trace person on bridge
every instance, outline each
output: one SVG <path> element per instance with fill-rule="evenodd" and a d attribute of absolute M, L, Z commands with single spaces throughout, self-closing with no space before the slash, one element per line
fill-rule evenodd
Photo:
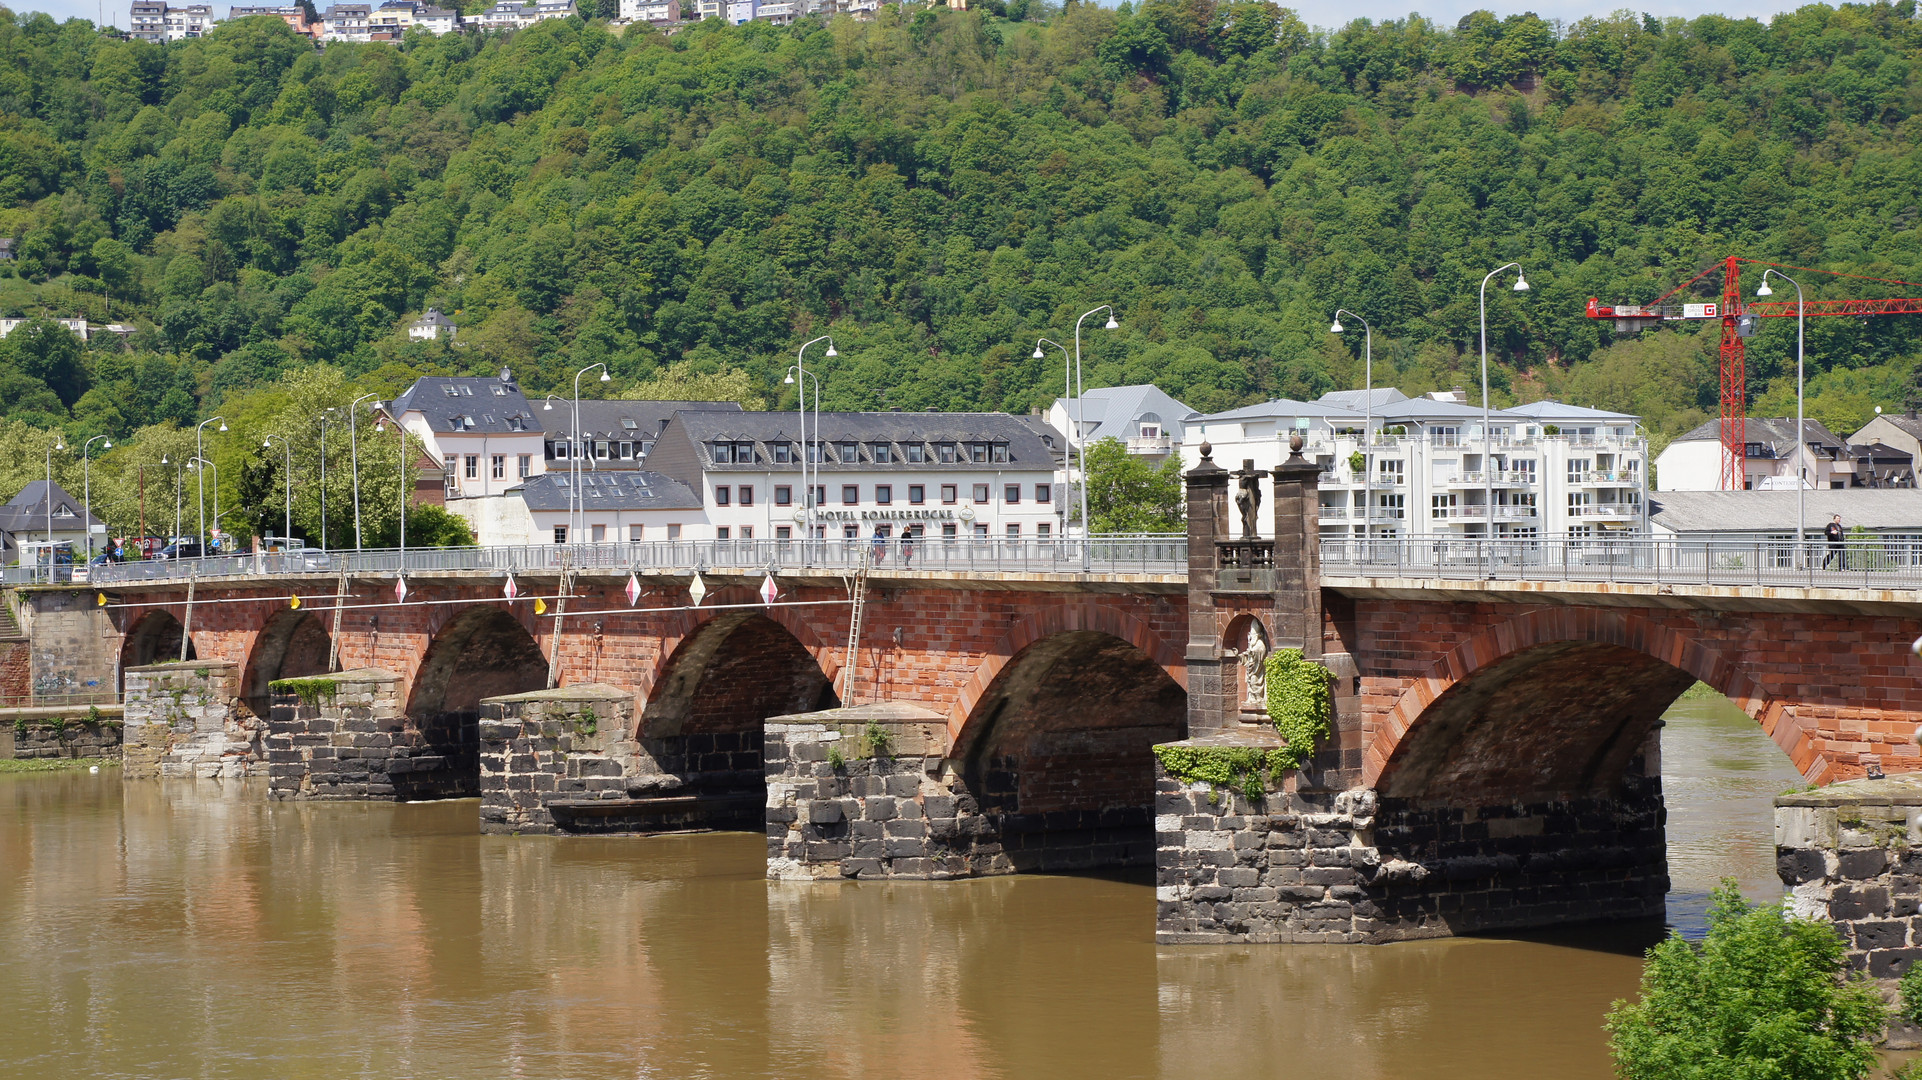
<path fill-rule="evenodd" d="M 1835 514 L 1824 530 L 1828 545 L 1828 549 L 1822 565 L 1826 570 L 1832 560 L 1838 562 L 1841 569 L 1846 569 L 1846 560 L 1844 556 L 1844 542 L 1845 532 L 1841 522 L 1841 515 Z"/>
<path fill-rule="evenodd" d="M 885 561 L 887 553 L 888 537 L 881 527 L 877 526 L 872 537 L 872 544 L 873 562 L 877 565 Z"/>

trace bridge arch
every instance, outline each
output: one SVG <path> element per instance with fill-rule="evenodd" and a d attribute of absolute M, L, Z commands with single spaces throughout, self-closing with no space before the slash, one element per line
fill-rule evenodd
<path fill-rule="evenodd" d="M 325 673 L 328 667 L 331 641 L 330 636 L 320 617 L 311 611 L 284 609 L 272 615 L 256 635 L 245 665 L 241 695 L 258 716 L 267 717 L 271 703 L 270 683 L 276 679 L 305 677 Z"/>
<path fill-rule="evenodd" d="M 1499 801 L 1582 797 L 1610 790 L 1620 779 L 1662 712 L 1697 679 L 1721 692 L 1763 726 L 1807 778 L 1820 783 L 1828 769 L 1805 730 L 1740 667 L 1723 654 L 1669 626 L 1632 613 L 1560 607 L 1536 609 L 1480 631 L 1445 654 L 1401 694 L 1380 722 L 1364 759 L 1363 781 L 1387 798 L 1421 800 L 1435 794 L 1472 801 L 1477 794 Z M 1509 716 L 1527 716 L 1524 724 L 1502 723 Z"/>
<path fill-rule="evenodd" d="M 407 713 L 419 721 L 444 714 L 474 713 L 482 699 L 543 689 L 546 685 L 548 661 L 529 626 L 516 614 L 500 607 L 484 605 L 472 607 L 451 619 L 436 632 L 415 672 L 408 698 Z"/>
<path fill-rule="evenodd" d="M 161 607 L 145 610 L 127 629 L 122 640 L 119 669 L 123 673 L 128 668 L 179 660 L 184 627 L 178 616 Z M 196 649 L 189 638 L 185 658 L 190 660 L 199 658 Z M 124 690 L 124 673 L 121 685 Z"/>
<path fill-rule="evenodd" d="M 951 740 L 958 745 L 966 734 L 971 717 L 977 716 L 991 689 L 1018 655 L 1036 643 L 1053 635 L 1076 632 L 1093 632 L 1113 637 L 1134 647 L 1186 693 L 1187 671 L 1181 650 L 1156 633 L 1146 622 L 1113 607 L 1094 604 L 1062 604 L 1047 611 L 1022 617 L 990 649 L 959 691 L 947 721 Z"/>
<path fill-rule="evenodd" d="M 664 739 L 757 730 L 766 717 L 836 707 L 834 681 L 839 669 L 831 651 L 806 623 L 786 608 L 720 610 L 671 641 L 648 687 L 637 734 L 644 739 Z"/>

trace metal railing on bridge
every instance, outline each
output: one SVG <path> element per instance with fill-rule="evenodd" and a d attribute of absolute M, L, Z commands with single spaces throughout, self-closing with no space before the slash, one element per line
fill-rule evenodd
<path fill-rule="evenodd" d="M 864 565 L 872 570 L 1073 574 L 1177 574 L 1186 572 L 1186 537 L 1150 534 L 1063 539 L 928 538 L 854 539 L 765 539 L 475 547 L 249 553 L 193 559 L 134 561 L 83 566 L 6 567 L 0 577 L 6 584 L 65 583 L 104 585 L 279 575 L 395 574 L 422 575 L 462 571 L 503 573 L 554 572 L 561 570 L 771 572 L 856 570 Z"/>
<path fill-rule="evenodd" d="M 1680 539 L 1559 537 L 1495 539 L 1430 536 L 1326 540 L 1320 545 L 1323 576 L 1413 577 L 1452 580 L 1562 581 L 1690 585 L 1813 587 L 1841 589 L 1922 589 L 1922 544 L 1874 539 L 1831 544 L 1820 538 L 1798 544 L 1794 540 Z"/>

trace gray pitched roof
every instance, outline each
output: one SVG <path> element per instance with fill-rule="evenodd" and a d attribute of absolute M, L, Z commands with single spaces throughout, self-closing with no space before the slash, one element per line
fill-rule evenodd
<path fill-rule="evenodd" d="M 1749 417 L 1744 420 L 1744 438 L 1746 442 L 1768 443 L 1780 450 L 1794 445 L 1795 422 L 1793 418 L 1767 418 Z M 1804 430 L 1807 442 L 1828 446 L 1842 446 L 1844 441 L 1818 421 L 1804 419 Z M 1677 437 L 1673 442 L 1702 441 L 1720 442 L 1721 421 L 1717 418 L 1706 422 Z"/>
<path fill-rule="evenodd" d="M 1911 436 L 1922 438 L 1922 418 L 1914 414 L 1902 413 L 1882 413 L 1871 419 L 1871 424 L 1875 418 L 1887 422 Z"/>
<path fill-rule="evenodd" d="M 739 414 L 743 410 L 737 402 L 704 402 L 661 400 L 583 400 L 578 403 L 582 437 L 597 439 L 654 439 L 677 412 L 719 411 Z M 538 409 L 542 429 L 550 440 L 566 440 L 573 423 L 573 401 L 553 402 L 553 409 Z"/>
<path fill-rule="evenodd" d="M 594 471 L 584 469 L 581 474 L 580 505 L 588 511 L 697 509 L 702 505 L 697 495 L 686 485 L 658 473 L 638 470 Z M 570 482 L 566 472 L 555 472 L 528 479 L 517 488 L 529 511 L 564 511 L 570 508 Z"/>
<path fill-rule="evenodd" d="M 828 459 L 821 464 L 823 473 L 881 468 L 905 471 L 969 471 L 1052 470 L 1063 438 L 1050 427 L 1038 427 L 1005 413 L 822 412 L 818 418 L 819 440 L 829 445 Z M 796 412 L 737 412 L 685 411 L 675 414 L 674 423 L 682 425 L 700 453 L 702 468 L 715 471 L 764 471 L 796 466 L 773 466 L 767 443 L 786 441 L 798 448 L 801 439 L 800 420 Z M 937 447 L 941 443 L 1007 444 L 1007 461 L 940 463 Z M 710 444 L 719 441 L 755 442 L 755 461 L 748 463 L 714 464 Z M 894 460 L 882 466 L 872 462 L 868 447 L 876 443 L 890 444 Z M 857 462 L 841 462 L 835 446 L 847 440 L 861 445 Z M 912 443 L 930 447 L 925 463 L 906 462 L 904 448 Z M 816 416 L 808 413 L 809 435 L 814 435 Z"/>
<path fill-rule="evenodd" d="M 419 412 L 435 432 L 519 433 L 541 430 L 532 408 L 516 383 L 496 378 L 450 377 L 423 377 L 388 405 L 388 415 L 398 418 L 409 412 Z"/>
<path fill-rule="evenodd" d="M 0 530 L 9 533 L 44 531 L 47 526 L 47 480 L 30 481 L 13 499 L 0 506 Z M 82 502 L 56 483 L 52 485 L 53 495 L 54 531 L 84 531 L 92 525 L 101 523 L 99 519 L 86 513 Z"/>
<path fill-rule="evenodd" d="M 1308 402 L 1291 399 L 1276 399 L 1270 401 L 1199 417 L 1196 422 L 1235 421 L 1254 419 L 1292 418 L 1301 416 L 1316 417 L 1333 420 L 1363 420 L 1363 412 L 1322 402 Z"/>
<path fill-rule="evenodd" d="M 1371 398 L 1376 410 L 1397 402 L 1408 400 L 1405 394 L 1393 387 L 1377 387 L 1372 390 L 1353 390 L 1329 392 L 1316 399 L 1320 403 L 1357 411 L 1365 411 Z"/>
<path fill-rule="evenodd" d="M 1137 421 L 1152 415 L 1160 424 L 1164 433 L 1178 442 L 1183 436 L 1183 418 L 1194 413 L 1192 409 L 1150 383 L 1088 390 L 1080 400 L 1079 424 L 1086 429 L 1086 441 L 1091 444 L 1110 437 L 1125 441 L 1138 435 Z M 1054 402 L 1070 418 L 1077 418 L 1075 398 L 1059 398 Z"/>
<path fill-rule="evenodd" d="M 1650 520 L 1654 525 L 1678 533 L 1793 532 L 1796 526 L 1797 494 L 1796 490 L 1663 492 L 1649 493 Z M 1805 489 L 1806 529 L 1818 533 L 1833 514 L 1840 514 L 1845 528 L 1860 526 L 1877 531 L 1922 530 L 1922 489 Z"/>
<path fill-rule="evenodd" d="M 1512 407 L 1504 411 L 1510 414 L 1548 420 L 1639 421 L 1639 416 L 1573 405 L 1548 399 Z"/>

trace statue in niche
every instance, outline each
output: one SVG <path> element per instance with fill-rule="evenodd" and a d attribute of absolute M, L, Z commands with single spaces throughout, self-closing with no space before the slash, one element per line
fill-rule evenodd
<path fill-rule="evenodd" d="M 1259 480 L 1269 474 L 1264 470 L 1255 470 L 1253 460 L 1245 460 L 1243 469 L 1233 474 L 1239 478 L 1239 488 L 1235 500 L 1241 519 L 1242 532 L 1241 539 L 1252 540 L 1258 537 L 1259 512 L 1262 501 Z"/>
<path fill-rule="evenodd" d="M 1259 622 L 1250 621 L 1246 643 L 1241 653 L 1244 677 L 1244 708 L 1265 709 L 1267 705 L 1265 661 L 1271 651 Z"/>

